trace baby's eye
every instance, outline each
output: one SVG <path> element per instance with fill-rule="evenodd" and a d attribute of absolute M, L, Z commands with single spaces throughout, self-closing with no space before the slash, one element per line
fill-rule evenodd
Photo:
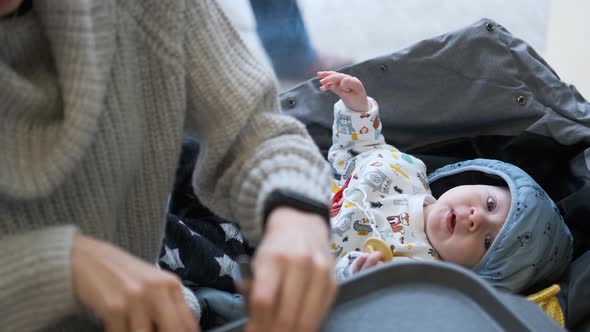
<path fill-rule="evenodd" d="M 488 197 L 487 203 L 487 207 L 488 211 L 492 212 L 491 211 L 495 208 L 495 203 L 492 197 Z"/>
<path fill-rule="evenodd" d="M 484 241 L 484 247 L 486 251 L 490 248 L 491 245 L 493 240 L 492 239 L 489 235 L 487 236 L 486 237 Z"/>

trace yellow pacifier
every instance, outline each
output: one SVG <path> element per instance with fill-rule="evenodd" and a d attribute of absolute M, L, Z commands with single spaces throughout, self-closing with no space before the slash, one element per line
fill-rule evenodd
<path fill-rule="evenodd" d="M 377 238 L 370 238 L 365 241 L 363 247 L 363 252 L 371 253 L 377 251 L 381 252 L 382 256 L 381 260 L 384 262 L 390 262 L 393 258 L 393 254 L 389 246 L 383 241 Z"/>

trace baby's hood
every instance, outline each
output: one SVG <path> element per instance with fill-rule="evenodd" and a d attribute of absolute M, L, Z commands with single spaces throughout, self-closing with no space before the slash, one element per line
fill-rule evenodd
<path fill-rule="evenodd" d="M 557 207 L 544 190 L 523 170 L 511 164 L 496 160 L 476 159 L 444 166 L 430 174 L 429 179 L 432 193 L 437 198 L 448 189 L 461 185 L 476 184 L 499 185 L 508 186 L 511 194 L 511 206 L 505 223 L 485 255 L 472 270 L 498 288 L 513 292 L 519 292 L 535 284 L 556 281 L 568 264 L 572 255 L 572 236 Z"/>

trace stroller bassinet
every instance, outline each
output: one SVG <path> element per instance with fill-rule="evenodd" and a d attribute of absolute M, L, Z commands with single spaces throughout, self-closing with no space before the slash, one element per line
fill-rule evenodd
<path fill-rule="evenodd" d="M 560 281 L 561 291 L 558 296 L 567 328 L 573 330 L 590 330 L 590 252 L 590 105 L 573 86 L 567 85 L 532 48 L 492 20 L 484 19 L 464 29 L 423 41 L 407 49 L 363 62 L 341 70 L 362 79 L 368 93 L 379 101 L 384 134 L 387 142 L 422 159 L 430 171 L 456 161 L 478 158 L 498 159 L 515 164 L 529 173 L 547 192 L 557 204 L 574 236 L 574 260 Z M 345 331 L 392 328 L 422 330 L 513 330 L 548 331 L 561 329 L 532 303 L 521 297 L 502 293 L 492 289 L 468 271 L 441 263 L 425 262 L 384 267 L 359 276 L 344 284 L 336 303 L 324 326 L 324 331 Z M 332 107 L 337 98 L 334 94 L 319 92 L 318 79 L 313 79 L 281 94 L 281 109 L 304 123 L 325 156 L 331 143 Z M 241 331 L 243 321 L 223 327 L 219 331 Z"/>

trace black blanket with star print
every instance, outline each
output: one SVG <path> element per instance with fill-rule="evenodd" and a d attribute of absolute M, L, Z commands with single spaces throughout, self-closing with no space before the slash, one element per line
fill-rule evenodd
<path fill-rule="evenodd" d="M 160 267 L 176 274 L 181 278 L 184 284 L 192 288 L 203 287 L 214 288 L 232 293 L 236 291 L 232 282 L 237 277 L 238 269 L 235 261 L 237 257 L 244 254 L 251 255 L 253 250 L 243 238 L 238 227 L 218 217 L 202 205 L 192 189 L 191 180 L 192 173 L 199 150 L 196 141 L 188 138 L 184 140 L 175 181 L 174 189 L 171 195 L 165 229 L 165 234 L 158 263 Z"/>

